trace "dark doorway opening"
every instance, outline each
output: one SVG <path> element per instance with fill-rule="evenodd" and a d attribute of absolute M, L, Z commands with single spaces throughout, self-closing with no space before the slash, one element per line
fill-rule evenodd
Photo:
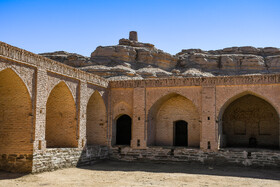
<path fill-rule="evenodd" d="M 132 121 L 130 116 L 127 115 L 123 115 L 119 117 L 116 122 L 116 144 L 119 145 L 130 145 L 131 137 L 131 121 Z"/>
<path fill-rule="evenodd" d="M 182 120 L 181 120 L 174 122 L 174 146 L 188 146 L 188 123 Z"/>

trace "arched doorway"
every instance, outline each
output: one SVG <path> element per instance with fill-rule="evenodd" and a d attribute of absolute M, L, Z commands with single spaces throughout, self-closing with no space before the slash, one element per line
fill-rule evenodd
<path fill-rule="evenodd" d="M 188 124 L 187 122 L 183 120 L 178 120 L 180 121 L 175 121 L 174 124 L 174 146 L 188 146 Z"/>
<path fill-rule="evenodd" d="M 64 82 L 60 82 L 59 84 L 54 87 L 50 94 L 47 102 L 46 117 L 46 134 L 45 138 L 47 143 L 47 148 L 57 148 L 64 147 L 62 148 L 72 147 L 76 147 L 78 146 L 76 134 L 77 130 L 76 108 L 74 100 L 70 90 Z"/>
<path fill-rule="evenodd" d="M 276 111 L 271 104 L 264 100 L 251 94 L 246 95 L 241 97 L 232 102 L 225 110 L 222 117 L 222 143 L 223 147 L 245 147 L 274 148 L 279 148 L 279 117 Z"/>
<path fill-rule="evenodd" d="M 126 115 L 121 115 L 116 121 L 116 144 L 119 145 L 130 145 L 131 137 L 131 124 L 132 120 L 130 116 Z"/>
<path fill-rule="evenodd" d="M 30 172 L 32 169 L 32 161 L 25 159 L 26 155 L 32 155 L 33 151 L 33 142 L 32 136 L 34 132 L 33 130 L 32 115 L 32 104 L 30 96 L 27 88 L 24 83 L 21 79 L 12 69 L 7 69 L 0 72 L 0 155 L 6 155 L 2 158 L 8 158 L 11 154 L 11 158 L 16 160 L 11 161 L 7 159 L 0 159 L 0 169 L 11 171 L 24 172 Z"/>
<path fill-rule="evenodd" d="M 90 98 L 87 105 L 87 119 L 86 128 L 87 144 L 90 145 L 107 145 L 107 139 L 106 135 L 107 129 L 106 116 L 107 118 L 106 111 L 106 107 L 103 100 L 102 96 L 100 95 L 98 91 L 95 91 Z"/>

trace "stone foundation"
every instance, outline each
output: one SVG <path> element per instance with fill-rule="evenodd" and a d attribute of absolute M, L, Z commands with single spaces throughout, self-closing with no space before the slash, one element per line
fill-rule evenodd
<path fill-rule="evenodd" d="M 223 165 L 224 164 L 228 165 L 230 164 L 234 165 L 247 166 L 259 166 L 280 167 L 280 151 L 278 150 L 250 149 L 243 150 L 241 149 L 223 149 L 216 152 L 212 151 L 205 151 L 200 149 L 165 147 L 150 147 L 146 149 L 132 149 L 129 147 L 113 147 L 110 151 L 110 159 L 120 160 L 125 161 L 174 161 L 193 162 L 197 162 L 205 164 Z"/>
<path fill-rule="evenodd" d="M 75 167 L 81 165 L 88 165 L 100 160 L 108 158 L 108 148 L 104 146 L 89 146 L 82 149 L 84 150 L 77 148 L 52 148 L 33 155 L 33 163 L 32 172 L 34 173 L 47 171 L 51 171 L 62 168 Z"/>
<path fill-rule="evenodd" d="M 32 168 L 32 154 L 0 154 L 0 170 L 2 169 L 10 172 L 29 173 L 31 172 Z"/>

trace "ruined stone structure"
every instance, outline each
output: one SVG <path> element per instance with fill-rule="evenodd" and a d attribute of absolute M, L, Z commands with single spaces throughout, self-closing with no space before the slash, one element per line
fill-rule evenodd
<path fill-rule="evenodd" d="M 92 163 L 100 159 L 141 160 L 184 161 L 208 162 L 247 165 L 280 167 L 280 127 L 279 123 L 280 105 L 280 74 L 197 77 L 176 77 L 133 80 L 108 80 L 98 76 L 12 46 L 1 42 L 0 47 L 0 169 L 16 172 L 37 172 L 48 171 L 60 168 Z M 133 34 L 134 42 L 138 38 Z"/>

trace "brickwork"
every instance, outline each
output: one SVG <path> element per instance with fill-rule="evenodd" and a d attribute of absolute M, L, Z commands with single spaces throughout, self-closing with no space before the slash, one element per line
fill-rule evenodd
<path fill-rule="evenodd" d="M 154 145 L 165 146 L 173 146 L 174 132 L 174 122 L 181 120 L 187 121 L 188 125 L 188 146 L 193 147 L 199 147 L 200 141 L 200 131 L 199 116 L 196 108 L 191 101 L 179 95 L 175 95 L 163 103 L 159 109 L 155 117 L 156 118 L 155 131 L 155 140 Z"/>
<path fill-rule="evenodd" d="M 7 69 L 0 72 L 0 155 L 2 155 L 2 159 L 0 159 L 0 168 L 5 168 L 6 166 L 8 170 L 13 171 L 28 171 L 32 165 L 30 161 L 28 166 L 27 164 L 22 162 L 22 158 L 27 157 L 23 154 L 29 155 L 32 154 L 33 148 L 32 142 L 33 136 L 33 120 L 32 105 L 30 96 L 28 90 L 24 84 L 15 72 L 10 69 Z M 10 164 L 4 163 L 6 158 Z M 28 168 L 21 168 L 26 167 Z"/>
<path fill-rule="evenodd" d="M 75 166 L 80 163 L 89 164 L 101 158 L 106 158 L 110 149 L 112 159 L 133 160 L 157 160 L 213 162 L 223 161 L 234 164 L 253 165 L 279 166 L 279 152 L 280 130 L 279 125 L 280 103 L 280 74 L 222 77 L 153 79 L 118 81 L 108 81 L 99 77 L 59 63 L 4 43 L 0 42 L 0 169 L 16 172 L 36 172 L 47 171 L 59 168 Z M 124 148 L 116 147 L 116 120 L 123 115 L 129 115 L 132 120 L 132 135 L 130 145 Z M 174 147 L 174 121 L 183 120 L 188 123 L 188 147 Z M 248 144 L 240 150 L 222 149 L 221 148 L 247 141 L 252 134 L 265 149 L 247 150 Z M 251 99 L 246 97 L 250 95 Z"/>
<path fill-rule="evenodd" d="M 236 147 L 241 146 L 250 147 L 248 146 L 265 147 L 279 147 L 279 118 L 277 113 L 271 105 L 265 101 L 255 96 L 251 95 L 246 95 L 240 98 L 239 98 L 230 104 L 225 111 L 222 118 L 223 122 L 223 131 L 224 139 L 226 146 L 234 146 Z M 250 145 L 249 142 L 250 138 L 254 138 L 256 141 L 255 145 Z"/>
<path fill-rule="evenodd" d="M 87 144 L 90 145 L 107 145 L 107 124 L 106 107 L 104 103 L 103 99 L 98 91 L 95 91 L 90 98 L 88 102 L 87 109 L 87 123 L 86 127 L 87 131 Z"/>
<path fill-rule="evenodd" d="M 50 94 L 47 102 L 46 115 L 46 136 L 47 148 L 60 147 L 77 147 L 77 125 L 76 108 L 74 100 L 72 95 L 67 86 L 63 81 L 56 86 L 54 88 Z"/>

